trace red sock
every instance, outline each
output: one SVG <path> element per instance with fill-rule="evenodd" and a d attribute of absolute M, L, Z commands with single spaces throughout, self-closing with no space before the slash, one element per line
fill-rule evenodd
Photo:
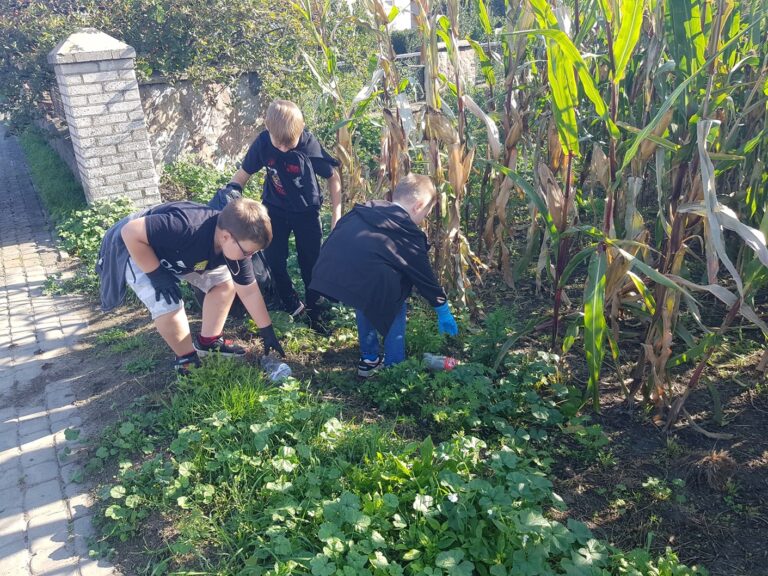
<path fill-rule="evenodd" d="M 201 334 L 198 338 L 199 343 L 205 346 L 209 346 L 211 345 L 218 340 L 221 336 L 221 334 L 214 336 L 208 337 L 204 336 Z"/>

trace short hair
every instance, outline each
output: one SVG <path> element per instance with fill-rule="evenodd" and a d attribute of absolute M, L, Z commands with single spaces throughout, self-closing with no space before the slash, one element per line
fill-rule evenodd
<path fill-rule="evenodd" d="M 410 173 L 402 178 L 395 187 L 392 197 L 393 201 L 402 202 L 411 204 L 417 200 L 422 199 L 430 203 L 434 202 L 437 195 L 436 189 L 431 178 L 425 175 L 421 175 Z"/>
<path fill-rule="evenodd" d="M 246 198 L 239 198 L 231 201 L 221 210 L 217 222 L 217 227 L 230 233 L 235 239 L 244 241 L 249 240 L 253 242 L 263 249 L 269 245 L 272 239 L 272 231 L 271 222 L 267 210 L 260 202 Z"/>
<path fill-rule="evenodd" d="M 265 125 L 270 135 L 274 142 L 282 146 L 293 148 L 298 142 L 305 125 L 303 114 L 297 105 L 291 101 L 278 99 L 271 102 L 267 110 L 265 118 Z"/>

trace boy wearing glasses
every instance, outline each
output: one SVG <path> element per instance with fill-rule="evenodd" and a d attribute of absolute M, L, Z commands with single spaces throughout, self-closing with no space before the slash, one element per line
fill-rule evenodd
<path fill-rule="evenodd" d="M 176 355 L 174 367 L 180 374 L 186 374 L 191 366 L 199 366 L 199 358 L 213 352 L 226 356 L 242 357 L 246 350 L 223 338 L 222 332 L 229 311 L 236 294 L 259 328 L 259 335 L 263 341 L 265 355 L 272 349 L 284 356 L 284 352 L 273 330 L 270 317 L 254 275 L 251 258 L 253 254 L 269 245 L 272 238 L 271 224 L 265 206 L 253 200 L 240 198 L 230 202 L 220 211 L 207 206 L 186 201 L 166 203 L 122 219 L 107 232 L 101 246 L 97 270 L 101 278 L 101 307 L 106 311 L 118 306 L 124 298 L 126 285 L 130 287 L 149 310 L 157 330 Z M 202 309 L 202 324 L 200 333 L 192 337 L 179 286 L 182 278 L 206 293 Z"/>

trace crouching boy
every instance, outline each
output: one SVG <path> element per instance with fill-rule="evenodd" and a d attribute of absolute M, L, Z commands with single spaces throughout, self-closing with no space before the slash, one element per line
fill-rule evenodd
<path fill-rule="evenodd" d="M 436 188 L 428 177 L 411 174 L 402 179 L 393 192 L 393 202 L 375 200 L 355 207 L 341 218 L 323 246 L 312 274 L 311 289 L 355 308 L 361 356 L 358 365 L 358 376 L 368 377 L 382 365 L 389 366 L 404 361 L 405 355 L 406 301 L 414 286 L 437 311 L 439 333 L 457 334 L 457 325 L 449 309 L 445 292 L 439 284 L 429 263 L 427 238 L 420 227 L 436 201 Z M 378 334 L 384 335 L 384 355 L 380 351 Z"/>
<path fill-rule="evenodd" d="M 271 224 L 265 208 L 259 202 L 242 198 L 231 202 L 219 211 L 204 205 L 184 201 L 168 203 L 128 216 L 109 229 L 102 242 L 97 268 L 101 281 L 101 307 L 106 311 L 118 306 L 124 298 L 127 284 L 149 310 L 157 330 L 176 355 L 174 367 L 179 373 L 186 374 L 190 367 L 199 365 L 201 357 L 216 351 L 224 356 L 244 356 L 245 350 L 222 337 L 224 325 L 235 295 L 239 296 L 245 307 L 259 328 L 259 335 L 263 341 L 265 355 L 272 349 L 285 355 L 271 325 L 271 321 L 253 272 L 251 256 L 268 245 L 272 237 Z M 201 331 L 193 339 L 181 296 L 179 283 L 183 279 L 206 293 L 203 305 Z"/>

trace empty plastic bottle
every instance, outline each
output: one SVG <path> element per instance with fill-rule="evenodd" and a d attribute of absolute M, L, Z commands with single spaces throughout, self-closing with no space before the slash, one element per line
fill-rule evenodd
<path fill-rule="evenodd" d="M 277 382 L 292 376 L 292 369 L 278 358 L 273 356 L 266 355 L 261 358 L 260 363 L 270 381 Z"/>
<path fill-rule="evenodd" d="M 423 353 L 423 363 L 428 370 L 437 371 L 449 371 L 454 369 L 460 362 L 455 358 L 448 356 L 439 355 L 428 353 Z"/>

